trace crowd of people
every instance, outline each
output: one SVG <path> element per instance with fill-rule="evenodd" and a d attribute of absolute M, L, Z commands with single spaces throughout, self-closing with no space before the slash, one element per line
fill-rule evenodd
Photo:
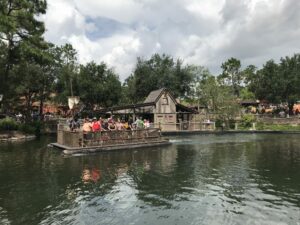
<path fill-rule="evenodd" d="M 150 128 L 150 121 L 146 119 L 142 120 L 142 118 L 137 118 L 135 121 L 131 120 L 127 121 L 118 119 L 114 119 L 112 116 L 104 120 L 101 116 L 98 120 L 95 116 L 93 119 L 87 118 L 85 118 L 81 127 L 81 122 L 77 119 L 72 119 L 68 121 L 69 127 L 71 131 L 74 131 L 81 130 L 85 133 L 92 132 L 109 131 L 113 131 L 118 130 L 116 131 L 127 130 L 134 130 L 141 129 Z"/>

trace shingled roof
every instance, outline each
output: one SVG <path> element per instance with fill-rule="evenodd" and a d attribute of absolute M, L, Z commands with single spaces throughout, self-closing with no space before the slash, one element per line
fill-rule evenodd
<path fill-rule="evenodd" d="M 145 100 L 144 103 L 156 102 L 159 98 L 162 93 L 165 89 L 166 88 L 160 88 L 162 89 L 155 90 L 151 92 L 150 93 Z"/>
<path fill-rule="evenodd" d="M 155 104 L 159 99 L 163 93 L 168 92 L 170 96 L 173 100 L 175 103 L 177 109 L 180 110 L 189 112 L 194 113 L 198 113 L 198 111 L 189 107 L 183 105 L 178 103 L 172 93 L 166 88 L 160 88 L 162 89 L 155 90 L 151 92 L 150 93 L 142 104 L 149 104 L 153 103 Z"/>
<path fill-rule="evenodd" d="M 122 106 L 118 106 L 114 107 L 104 108 L 100 110 L 96 110 L 99 112 L 105 112 L 117 110 L 128 109 L 133 109 L 150 106 L 155 106 L 156 103 L 159 99 L 163 93 L 167 92 L 171 95 L 170 96 L 174 101 L 177 109 L 181 111 L 186 111 L 192 113 L 198 113 L 197 110 L 195 110 L 193 109 L 178 103 L 175 98 L 170 92 L 167 88 L 160 88 L 162 89 L 155 90 L 150 93 L 147 97 L 143 103 L 140 103 Z"/>
<path fill-rule="evenodd" d="M 145 100 L 144 103 L 156 103 L 164 92 L 169 92 L 170 96 L 174 101 L 176 103 L 177 103 L 176 99 L 174 97 L 167 88 L 160 88 L 162 89 L 155 90 L 151 92 L 150 93 Z"/>

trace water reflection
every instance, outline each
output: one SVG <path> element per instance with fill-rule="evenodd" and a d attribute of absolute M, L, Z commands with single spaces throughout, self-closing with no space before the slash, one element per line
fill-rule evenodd
<path fill-rule="evenodd" d="M 58 152 L 41 147 L 50 140 L 43 140 L 20 145 L 2 145 L 0 155 L 0 224 L 7 224 L 243 224 L 296 224 L 300 219 L 299 211 L 300 207 L 300 141 L 297 135 L 247 135 L 215 135 L 179 137 L 173 137 L 173 145 L 168 147 L 77 156 L 65 158 Z"/>
<path fill-rule="evenodd" d="M 88 169 L 90 168 L 85 168 L 82 173 L 82 181 L 85 183 L 91 182 L 95 182 L 99 181 L 99 180 L 101 176 L 100 170 L 96 168 Z"/>

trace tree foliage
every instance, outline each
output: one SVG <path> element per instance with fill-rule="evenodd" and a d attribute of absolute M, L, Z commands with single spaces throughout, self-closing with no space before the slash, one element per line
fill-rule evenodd
<path fill-rule="evenodd" d="M 102 63 L 98 65 L 94 62 L 92 62 L 85 65 L 81 65 L 77 85 L 78 91 L 83 102 L 91 108 L 95 105 L 102 107 L 114 106 L 118 104 L 121 97 L 121 83 L 118 76 L 114 73 L 112 69 L 109 69 L 105 63 Z"/>
<path fill-rule="evenodd" d="M 223 121 L 228 125 L 230 120 L 235 118 L 239 114 L 240 108 L 236 98 L 229 87 L 222 85 L 221 86 L 215 76 L 206 73 L 203 77 L 202 75 L 196 88 L 196 92 L 198 95 L 199 103 L 207 108 L 210 113 L 216 114 L 217 118 Z"/>
<path fill-rule="evenodd" d="M 14 65 L 18 64 L 24 55 L 34 58 L 34 57 L 39 58 L 41 54 L 39 49 L 43 49 L 44 41 L 42 36 L 45 30 L 44 23 L 38 20 L 37 16 L 46 12 L 46 0 L 40 0 L 31 1 L 23 0 L 2 0 L 0 3 L 0 39 L 1 45 L 5 45 L 5 53 L 3 58 L 1 57 L 4 61 L 4 70 L 1 71 L 0 81 L 1 89 L 6 89 L 7 91 L 6 95 L 9 96 L 8 83 L 11 83 L 11 72 Z"/>
<path fill-rule="evenodd" d="M 220 83 L 226 86 L 228 86 L 232 88 L 232 93 L 238 97 L 239 98 L 241 85 L 243 81 L 243 74 L 241 70 L 241 61 L 235 58 L 231 58 L 229 59 L 221 65 L 222 70 L 223 70 L 222 74 L 218 77 Z"/>
<path fill-rule="evenodd" d="M 66 103 L 67 101 L 68 96 L 70 96 L 79 95 L 78 90 L 76 90 L 77 81 L 78 77 L 79 67 L 77 60 L 77 53 L 76 51 L 71 44 L 66 44 L 64 45 L 59 47 L 57 46 L 54 50 L 54 54 L 55 56 L 58 69 L 57 79 L 55 85 L 55 90 L 57 94 L 56 100 L 60 103 Z"/>
<path fill-rule="evenodd" d="M 289 107 L 291 113 L 293 105 L 296 101 L 300 99 L 300 93 L 299 89 L 300 81 L 300 54 L 295 54 L 294 56 L 290 57 L 281 58 L 280 63 L 275 63 L 274 60 L 270 60 L 264 64 L 262 69 L 257 71 L 255 75 L 251 80 L 249 86 L 254 93 L 255 93 L 256 97 L 262 100 L 266 100 L 273 103 L 280 103 L 284 102 L 288 103 Z"/>
<path fill-rule="evenodd" d="M 183 97 L 189 95 L 191 91 L 191 84 L 194 80 L 194 66 L 183 66 L 183 61 L 179 59 L 175 60 L 172 57 L 165 55 L 154 54 L 149 60 L 145 60 L 141 58 L 137 58 L 137 63 L 133 74 L 128 78 L 126 79 L 124 88 L 130 98 L 124 98 L 129 99 L 134 103 L 143 100 L 151 91 L 165 87 L 170 89 L 176 97 Z"/>

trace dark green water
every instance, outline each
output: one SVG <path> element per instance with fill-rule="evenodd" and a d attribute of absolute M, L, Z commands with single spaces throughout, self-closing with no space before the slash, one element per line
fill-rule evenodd
<path fill-rule="evenodd" d="M 54 139 L 49 138 L 20 144 L 0 144 L 0 224 L 30 224 L 144 224 L 269 224 L 300 224 L 300 135 L 230 134 L 232 135 L 210 135 L 171 137 L 173 145 L 161 148 L 143 149 L 136 151 L 125 151 L 65 157 L 58 152 L 44 147 Z"/>

